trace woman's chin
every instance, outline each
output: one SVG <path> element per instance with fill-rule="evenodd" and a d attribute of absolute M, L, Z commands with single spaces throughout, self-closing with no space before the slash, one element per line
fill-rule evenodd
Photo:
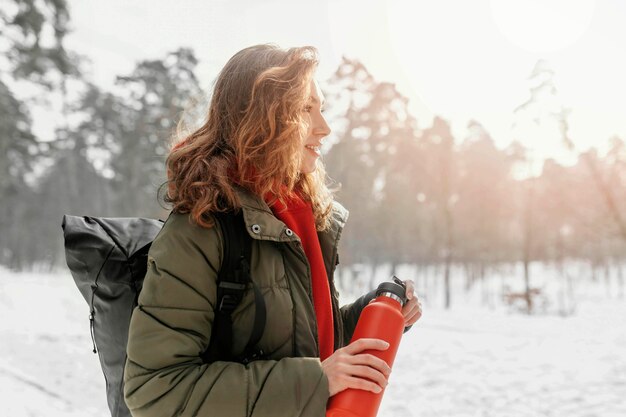
<path fill-rule="evenodd" d="M 305 164 L 305 165 L 301 167 L 300 172 L 302 174 L 309 174 L 314 173 L 317 167 L 315 163 L 311 164 L 313 165 Z"/>

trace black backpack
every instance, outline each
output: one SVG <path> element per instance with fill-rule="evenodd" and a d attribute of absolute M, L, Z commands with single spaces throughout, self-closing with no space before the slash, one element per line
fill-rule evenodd
<path fill-rule="evenodd" d="M 94 353 L 98 353 L 105 379 L 108 404 L 112 417 L 131 417 L 123 398 L 123 375 L 131 314 L 136 305 L 147 269 L 147 255 L 152 242 L 163 226 L 164 221 L 144 218 L 104 218 L 64 215 L 62 225 L 64 233 L 66 262 L 77 286 L 90 307 L 89 320 Z M 250 277 L 251 238 L 245 229 L 242 213 L 219 213 L 215 217 L 224 237 L 224 259 L 218 274 L 217 308 L 209 347 L 201 356 L 204 361 L 226 360 L 246 363 L 263 357 L 263 352 L 256 348 L 265 327 L 266 311 L 263 296 Z M 255 319 L 252 333 L 243 354 L 234 358 L 232 354 L 232 327 L 231 314 L 239 304 L 248 286 L 253 289 L 255 297 Z"/>

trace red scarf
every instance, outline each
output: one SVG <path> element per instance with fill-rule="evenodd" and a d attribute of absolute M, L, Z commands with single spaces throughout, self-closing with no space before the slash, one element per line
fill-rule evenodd
<path fill-rule="evenodd" d="M 271 207 L 275 216 L 286 224 L 300 239 L 306 256 L 310 265 L 312 281 L 313 302 L 318 326 L 319 347 L 321 361 L 333 354 L 334 338 L 333 315 L 329 284 L 315 223 L 311 204 L 296 195 L 288 201 L 286 206 L 277 200 Z"/>

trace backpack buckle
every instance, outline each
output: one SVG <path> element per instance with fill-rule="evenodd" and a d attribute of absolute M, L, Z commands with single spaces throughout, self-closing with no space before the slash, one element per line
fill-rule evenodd
<path fill-rule="evenodd" d="M 247 356 L 240 358 L 239 362 L 245 365 L 249 364 L 251 362 L 256 360 L 263 359 L 265 355 L 264 351 L 262 349 L 258 348 Z"/>
<path fill-rule="evenodd" d="M 233 311 L 241 301 L 244 292 L 246 288 L 246 284 L 229 282 L 224 281 L 220 281 L 218 285 L 218 297 L 219 301 L 218 310 L 221 311 Z"/>

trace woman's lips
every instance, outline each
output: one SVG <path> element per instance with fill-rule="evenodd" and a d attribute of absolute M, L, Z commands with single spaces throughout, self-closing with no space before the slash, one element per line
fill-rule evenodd
<path fill-rule="evenodd" d="M 319 146 L 309 145 L 305 145 L 305 148 L 313 153 L 318 157 L 321 156 L 320 152 L 320 148 Z"/>

